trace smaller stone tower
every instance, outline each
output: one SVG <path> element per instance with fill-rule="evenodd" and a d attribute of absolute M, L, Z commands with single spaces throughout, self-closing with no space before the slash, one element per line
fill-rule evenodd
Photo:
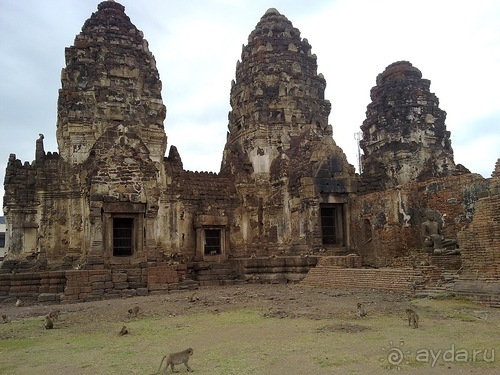
<path fill-rule="evenodd" d="M 439 99 L 429 90 L 430 81 L 422 78 L 421 71 L 405 60 L 390 65 L 377 77 L 376 86 L 371 89 L 371 103 L 367 106 L 366 119 L 361 127 L 363 135 L 360 145 L 364 153 L 362 160 L 363 171 L 362 178 L 368 190 L 383 190 L 407 183 L 423 181 L 436 177 L 443 177 L 457 174 L 457 169 L 454 162 L 449 132 L 445 126 L 446 112 L 439 108 Z"/>

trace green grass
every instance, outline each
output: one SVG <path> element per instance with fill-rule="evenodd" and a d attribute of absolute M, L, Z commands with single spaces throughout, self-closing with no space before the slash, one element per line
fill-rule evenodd
<path fill-rule="evenodd" d="M 236 375 L 241 374 L 285 374 L 385 373 L 389 369 L 406 369 L 412 373 L 437 374 L 451 367 L 450 373 L 459 368 L 478 373 L 494 373 L 498 369 L 500 359 L 493 362 L 478 360 L 465 363 L 437 361 L 434 366 L 416 358 L 416 353 L 425 350 L 447 350 L 454 345 L 457 349 L 491 349 L 500 357 L 500 346 L 497 335 L 500 324 L 500 313 L 491 309 L 487 319 L 481 319 L 476 316 L 483 307 L 461 300 L 431 300 L 421 299 L 410 302 L 419 310 L 421 327 L 415 330 L 406 325 L 404 317 L 396 313 L 370 316 L 365 319 L 345 319 L 267 318 L 259 310 L 243 309 L 218 314 L 210 313 L 171 317 L 147 317 L 126 322 L 131 334 L 119 337 L 121 322 L 94 322 L 90 324 L 57 324 L 54 330 L 43 330 L 41 319 L 28 319 L 0 325 L 0 374 L 93 374 L 150 374 L 156 371 L 163 355 L 167 353 L 193 347 L 195 352 L 189 364 L 198 374 Z M 405 360 L 395 366 L 388 362 L 389 351 L 397 349 L 403 352 Z M 184 365 L 175 367 L 185 374 Z"/>

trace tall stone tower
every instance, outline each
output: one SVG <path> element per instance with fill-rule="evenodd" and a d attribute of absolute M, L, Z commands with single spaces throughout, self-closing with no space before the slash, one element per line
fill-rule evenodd
<path fill-rule="evenodd" d="M 311 53 L 311 47 L 307 40 L 300 37 L 300 31 L 294 27 L 290 21 L 275 9 L 269 9 L 249 36 L 247 45 L 243 47 L 241 62 L 237 62 L 236 81 L 231 84 L 231 104 L 232 110 L 229 114 L 229 133 L 222 168 L 234 171 L 249 162 L 255 176 L 270 175 L 272 162 L 289 152 L 298 138 L 306 136 L 309 140 L 318 141 L 325 137 L 332 137 L 332 128 L 327 124 L 331 106 L 324 96 L 326 82 L 322 75 L 317 73 L 316 55 Z"/>
<path fill-rule="evenodd" d="M 371 91 L 372 102 L 367 107 L 366 118 L 361 127 L 363 134 L 361 145 L 364 154 L 362 158 L 363 172 L 362 176 L 364 183 L 370 185 L 371 190 L 381 190 L 412 182 L 424 181 L 431 178 L 449 176 L 457 173 L 454 161 L 449 132 L 445 126 L 446 113 L 439 108 L 439 101 L 435 94 L 430 92 L 430 81 L 422 78 L 421 71 L 404 60 L 390 65 L 377 77 L 376 85 Z"/>
<path fill-rule="evenodd" d="M 161 83 L 154 59 L 142 34 L 131 22 L 122 5 L 113 1 L 104 1 L 84 24 L 73 45 L 66 49 L 66 65 L 61 74 L 62 87 L 59 92 L 58 105 L 57 138 L 59 153 L 45 153 L 42 135 L 36 142 L 36 163 L 23 165 L 11 154 L 6 181 L 6 199 L 4 204 L 10 232 L 9 256 L 22 258 L 23 254 L 30 253 L 46 254 L 49 261 L 59 261 L 69 254 L 71 259 L 94 257 L 96 264 L 138 264 L 144 261 L 147 252 L 160 247 L 165 237 L 162 230 L 166 225 L 159 217 L 160 201 L 166 189 L 165 166 L 166 136 L 163 126 L 166 110 L 161 97 Z"/>
<path fill-rule="evenodd" d="M 156 162 L 162 161 L 166 151 L 166 137 L 163 127 L 166 111 L 161 98 L 161 83 L 154 58 L 142 33 L 131 22 L 122 5 L 113 1 L 104 1 L 98 5 L 98 9 L 85 23 L 80 34 L 76 36 L 74 45 L 66 49 L 66 65 L 61 74 L 62 87 L 59 92 L 58 109 L 57 138 L 60 154 L 65 161 L 80 164 L 86 160 L 97 139 L 103 136 L 107 131 L 126 128 L 136 134 L 147 146 L 150 158 Z"/>
<path fill-rule="evenodd" d="M 354 168 L 348 164 L 344 152 L 333 142 L 332 129 L 327 120 L 332 106 L 324 97 L 326 82 L 323 76 L 317 73 L 317 62 L 307 39 L 302 39 L 300 33 L 284 15 L 271 7 L 264 15 L 249 36 L 247 45 L 243 46 L 241 58 L 236 67 L 236 80 L 232 82 L 230 101 L 232 109 L 229 114 L 229 129 L 221 169 L 222 174 L 234 174 L 243 201 L 241 216 L 249 224 L 244 226 L 243 243 L 263 249 L 262 243 L 273 243 L 278 245 L 315 243 L 321 245 L 321 231 L 318 227 L 320 203 L 336 201 L 332 194 L 344 194 L 353 191 L 351 178 L 354 174 Z M 344 195 L 339 201 L 346 202 Z"/>

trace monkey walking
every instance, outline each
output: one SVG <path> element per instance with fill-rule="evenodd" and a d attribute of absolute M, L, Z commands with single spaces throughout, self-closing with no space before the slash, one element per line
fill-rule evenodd
<path fill-rule="evenodd" d="M 362 317 L 367 315 L 365 309 L 363 308 L 361 303 L 357 303 L 356 315 L 359 317 Z"/>
<path fill-rule="evenodd" d="M 174 366 L 179 365 L 183 363 L 186 367 L 188 372 L 192 372 L 193 371 L 188 364 L 189 359 L 191 355 L 193 355 L 193 348 L 189 348 L 180 352 L 168 354 L 163 357 L 161 362 L 159 368 L 156 373 L 152 374 L 153 375 L 159 374 L 164 360 L 166 359 L 166 365 L 164 373 L 168 372 L 168 367 L 170 366 L 173 374 L 175 371 Z"/>
<path fill-rule="evenodd" d="M 128 310 L 129 316 L 130 317 L 137 317 L 138 314 L 140 310 L 139 306 L 136 306 Z"/>
<path fill-rule="evenodd" d="M 58 320 L 60 312 L 61 311 L 57 309 L 55 310 L 50 311 L 48 315 L 46 315 L 54 321 Z"/>
<path fill-rule="evenodd" d="M 413 309 L 407 308 L 406 311 L 408 319 L 408 325 L 413 327 L 414 329 L 419 327 L 419 316 Z"/>

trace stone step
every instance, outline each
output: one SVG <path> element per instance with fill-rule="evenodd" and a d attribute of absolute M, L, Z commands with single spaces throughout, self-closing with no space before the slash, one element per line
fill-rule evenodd
<path fill-rule="evenodd" d="M 223 280 L 206 280 L 204 281 L 199 281 L 199 285 L 203 287 L 204 286 L 220 286 L 224 285 L 223 282 Z"/>
<path fill-rule="evenodd" d="M 396 290 L 412 292 L 417 288 L 416 281 L 421 279 L 421 272 L 410 269 L 381 269 L 337 268 L 329 266 L 312 268 L 302 282 L 307 285 L 326 286 L 339 286 L 391 290 Z"/>
<path fill-rule="evenodd" d="M 272 273 L 300 273 L 307 274 L 311 268 L 306 266 L 302 267 L 252 267 L 244 268 L 244 273 L 248 275 L 249 274 Z"/>
<path fill-rule="evenodd" d="M 299 282 L 303 280 L 307 275 L 304 273 L 285 272 L 279 273 L 261 273 L 255 274 L 245 274 L 245 280 L 250 283 L 267 283 L 271 282 L 271 283 L 275 282 L 279 283 L 294 282 Z"/>
<path fill-rule="evenodd" d="M 193 280 L 184 280 L 180 282 L 179 281 L 178 286 L 179 290 L 195 290 L 199 288 L 199 284 L 197 281 Z"/>
<path fill-rule="evenodd" d="M 455 296 L 455 293 L 446 290 L 432 289 L 425 289 L 427 290 L 422 290 L 415 294 L 415 297 L 440 298 L 451 297 Z"/>
<path fill-rule="evenodd" d="M 211 274 L 204 274 L 200 275 L 197 275 L 196 280 L 199 281 L 218 280 L 230 280 L 237 279 L 239 278 L 235 275 Z"/>
<path fill-rule="evenodd" d="M 204 276 L 217 275 L 223 275 L 227 276 L 235 274 L 233 273 L 235 272 L 231 269 L 211 269 L 207 270 L 201 270 L 197 272 L 198 277 L 199 276 L 202 275 Z"/>

